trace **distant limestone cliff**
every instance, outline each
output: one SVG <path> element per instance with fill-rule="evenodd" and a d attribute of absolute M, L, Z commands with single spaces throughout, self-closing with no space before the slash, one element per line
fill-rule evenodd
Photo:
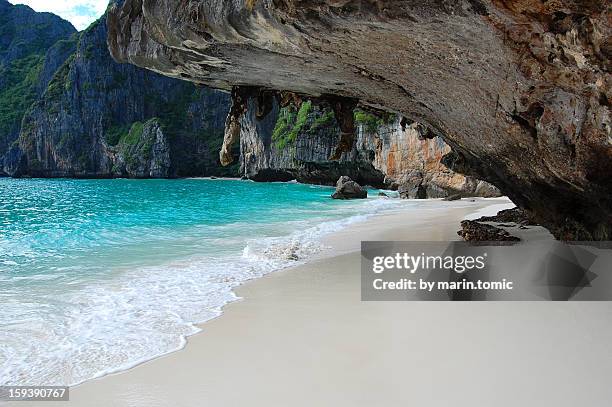
<path fill-rule="evenodd" d="M 50 78 L 48 73 L 42 66 L 51 67 L 44 61 L 48 50 L 53 47 L 53 53 L 61 53 L 65 46 L 71 43 L 70 37 L 77 31 L 70 23 L 50 13 L 38 13 L 26 6 L 20 5 L 13 5 L 4 0 L 0 0 L 0 159 L 5 153 L 18 136 L 21 128 L 21 120 L 25 112 L 46 86 Z"/>
<path fill-rule="evenodd" d="M 38 79 L 33 86 L 33 93 L 38 95 L 23 114 L 19 134 L 3 133 L 7 139 L 3 169 L 10 176 L 103 178 L 112 177 L 157 178 L 216 175 L 236 176 L 237 167 L 224 168 L 219 165 L 218 154 L 222 141 L 225 118 L 229 107 L 229 97 L 226 93 L 161 76 L 134 66 L 113 62 L 106 47 L 106 22 L 104 17 L 83 32 L 63 39 L 49 48 L 36 71 Z"/>

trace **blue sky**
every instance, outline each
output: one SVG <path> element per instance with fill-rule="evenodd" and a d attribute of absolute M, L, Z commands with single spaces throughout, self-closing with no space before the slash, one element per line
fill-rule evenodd
<path fill-rule="evenodd" d="M 36 11 L 44 11 L 51 12 L 69 21 L 79 30 L 84 29 L 103 14 L 110 0 L 9 0 L 10 3 L 17 4 L 26 4 Z"/>

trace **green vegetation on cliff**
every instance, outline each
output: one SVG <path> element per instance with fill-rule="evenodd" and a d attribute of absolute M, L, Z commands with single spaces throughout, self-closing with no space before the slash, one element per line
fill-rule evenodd
<path fill-rule="evenodd" d="M 33 54 L 26 57 L 12 61 L 6 66 L 0 67 L 0 76 L 5 84 L 0 91 L 0 135 L 5 136 L 18 130 L 20 122 L 26 110 L 33 102 L 37 96 L 35 86 L 37 82 L 44 58 L 42 55 Z"/>
<path fill-rule="evenodd" d="M 328 107 L 322 106 L 313 107 L 311 100 L 301 104 L 300 108 L 296 111 L 295 107 L 291 106 L 280 109 L 277 121 L 272 136 L 272 140 L 275 146 L 279 151 L 295 144 L 297 139 L 300 134 L 307 134 L 311 135 L 324 130 L 326 128 L 336 128 L 338 125 L 336 121 L 334 112 Z M 381 126 L 391 124 L 395 118 L 395 115 L 384 113 L 377 115 L 359 109 L 355 109 L 354 114 L 355 124 L 363 127 L 366 132 L 371 133 L 377 132 Z"/>
<path fill-rule="evenodd" d="M 137 121 L 133 123 L 128 133 L 120 139 L 119 143 L 122 144 L 133 145 L 137 144 L 140 140 L 142 136 L 144 127 L 143 123 Z"/>
<path fill-rule="evenodd" d="M 386 113 L 384 113 L 380 116 L 377 116 L 371 113 L 358 109 L 356 109 L 354 113 L 355 124 L 363 126 L 366 132 L 371 133 L 375 133 L 381 126 L 391 124 L 395 118 L 395 115 Z"/>
<path fill-rule="evenodd" d="M 156 122 L 160 122 L 158 118 L 152 118 L 143 123 L 138 121 L 133 123 L 130 128 L 128 133 L 123 135 L 120 139 L 118 144 L 119 150 L 125 158 L 126 163 L 129 167 L 133 167 L 139 162 L 150 160 L 152 156 L 152 151 L 156 135 L 150 132 L 145 136 L 144 130 L 146 126 L 152 125 Z"/>
<path fill-rule="evenodd" d="M 76 31 L 69 23 L 54 15 L 47 13 L 36 13 L 27 6 L 4 3 L 0 5 L 0 158 L 8 146 L 12 144 L 19 134 L 22 118 L 27 110 L 37 98 L 40 75 L 45 61 L 45 54 L 58 41 L 65 40 Z"/>
<path fill-rule="evenodd" d="M 319 129 L 325 127 L 331 126 L 336 123 L 335 119 L 335 115 L 333 111 L 327 110 L 324 114 L 316 118 L 313 122 L 309 129 L 309 133 L 313 133 Z"/>
<path fill-rule="evenodd" d="M 73 53 L 62 65 L 54 75 L 45 92 L 45 98 L 48 100 L 56 100 L 56 101 L 60 98 L 64 91 L 69 90 L 70 86 L 68 77 L 69 75 L 71 65 L 75 58 Z"/>
<path fill-rule="evenodd" d="M 108 145 L 112 146 L 116 146 L 120 141 L 124 137 L 130 132 L 131 125 L 115 125 L 110 127 L 107 131 L 105 135 L 105 140 Z"/>
<path fill-rule="evenodd" d="M 137 144 L 141 139 L 145 125 L 152 121 L 159 120 L 158 118 L 153 118 L 144 123 L 137 121 L 130 125 L 118 126 L 112 126 L 107 132 L 105 137 L 107 144 L 114 146 L 118 145 L 123 146 L 132 146 Z"/>
<path fill-rule="evenodd" d="M 272 135 L 272 139 L 274 142 L 277 149 L 281 150 L 290 145 L 295 144 L 298 136 L 305 126 L 312 108 L 312 103 L 308 101 L 301 104 L 301 105 L 297 112 L 291 107 L 281 109 L 277 122 Z"/>

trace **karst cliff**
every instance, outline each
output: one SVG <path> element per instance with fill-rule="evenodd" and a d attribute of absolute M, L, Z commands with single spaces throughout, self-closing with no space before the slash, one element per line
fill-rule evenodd
<path fill-rule="evenodd" d="M 286 181 L 296 179 L 300 182 L 329 185 L 335 185 L 341 176 L 348 176 L 360 184 L 389 189 L 397 189 L 402 198 L 439 198 L 459 195 L 464 197 L 475 196 L 499 196 L 499 191 L 488 183 L 456 173 L 445 166 L 441 160 L 451 149 L 438 137 L 428 138 L 426 129 L 416 123 L 408 124 L 398 115 L 387 115 L 380 117 L 357 109 L 354 113 L 356 138 L 350 151 L 343 152 L 338 160 L 330 160 L 342 131 L 333 111 L 316 105 L 310 101 L 304 101 L 299 108 L 292 106 L 279 109 L 275 104 L 264 120 L 257 120 L 255 101 L 250 100 L 247 112 L 241 119 L 240 156 L 239 160 L 242 176 L 258 181 Z"/>
<path fill-rule="evenodd" d="M 550 1 L 457 0 L 408 1 L 330 0 L 182 0 L 122 0 L 112 5 L 109 14 L 109 47 L 115 60 L 132 63 L 166 75 L 233 91 L 234 99 L 226 133 L 226 144 L 236 140 L 236 124 L 245 112 L 240 96 L 244 88 L 260 91 L 263 116 L 270 92 L 282 101 L 289 90 L 295 95 L 316 98 L 332 107 L 342 129 L 333 159 L 350 150 L 355 140 L 354 126 L 347 112 L 356 106 L 367 110 L 392 112 L 428 127 L 430 135 L 442 137 L 454 151 L 444 159 L 453 169 L 491 182 L 561 239 L 599 240 L 612 238 L 612 141 L 609 106 L 610 96 L 611 22 L 609 1 L 568 0 Z"/>
<path fill-rule="evenodd" d="M 128 64 L 118 64 L 111 58 L 106 45 L 107 32 L 105 15 L 78 34 L 68 23 L 49 13 L 37 13 L 25 6 L 14 6 L 0 0 L 0 31 L 12 35 L 1 38 L 8 43 L 0 43 L 0 85 L 0 112 L 0 173 L 15 177 L 138 178 L 168 178 L 186 176 L 225 175 L 236 176 L 237 166 L 222 168 L 217 153 L 223 140 L 225 118 L 229 109 L 230 99 L 226 93 L 169 78 Z M 23 21 L 14 16 L 25 16 Z"/>

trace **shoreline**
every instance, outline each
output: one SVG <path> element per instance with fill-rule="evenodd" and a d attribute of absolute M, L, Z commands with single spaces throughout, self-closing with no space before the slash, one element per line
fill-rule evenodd
<path fill-rule="evenodd" d="M 206 336 L 211 326 L 226 318 L 229 313 L 233 314 L 233 309 L 237 307 L 249 307 L 252 300 L 251 285 L 266 285 L 266 281 L 289 274 L 314 272 L 313 270 L 344 257 L 359 257 L 360 240 L 423 240 L 418 238 L 414 239 L 406 239 L 406 237 L 417 237 L 425 229 L 439 229 L 447 240 L 460 240 L 454 232 L 459 229 L 459 221 L 473 212 L 510 203 L 506 198 L 472 198 L 461 201 L 445 202 L 438 200 L 423 200 L 418 202 L 418 207 L 411 207 L 398 208 L 370 216 L 365 220 L 350 224 L 338 231 L 323 235 L 322 242 L 328 248 L 308 259 L 305 263 L 275 271 L 262 277 L 247 281 L 234 289 L 237 299 L 224 305 L 220 315 L 205 322 L 194 324 L 200 331 L 188 336 L 185 343 L 181 348 L 148 360 L 142 361 L 126 369 L 90 379 L 70 388 L 78 396 L 82 391 L 88 400 L 92 393 L 97 393 L 97 388 L 116 379 L 122 380 L 132 373 L 155 365 L 159 361 L 171 360 L 177 355 L 190 352 L 192 344 L 200 341 L 200 337 Z M 434 233 L 432 240 L 439 240 L 443 235 Z M 417 228 L 411 233 L 407 233 L 406 227 Z M 82 400 L 75 400 L 85 405 L 94 405 Z M 74 401 L 69 405 L 75 405 Z"/>
<path fill-rule="evenodd" d="M 329 232 L 321 232 L 319 238 L 323 246 L 321 250 L 305 259 L 296 261 L 296 265 L 288 265 L 242 282 L 230 291 L 234 298 L 209 311 L 219 314 L 201 322 L 188 322 L 198 331 L 181 336 L 181 344 L 176 348 L 161 354 L 144 358 L 116 368 L 112 368 L 99 373 L 92 377 L 67 386 L 73 389 L 94 381 L 102 380 L 109 376 L 120 375 L 159 359 L 170 356 L 175 353 L 183 351 L 188 346 L 191 339 L 203 333 L 208 324 L 224 316 L 226 307 L 248 299 L 238 295 L 238 291 L 244 286 L 265 278 L 269 275 L 288 271 L 337 256 L 337 254 L 332 253 L 333 247 L 328 244 L 337 245 L 343 244 L 333 238 L 338 234 L 364 224 L 376 223 L 376 218 L 387 216 L 403 216 L 404 212 L 414 209 L 410 207 L 399 207 L 391 209 L 383 209 L 381 213 L 376 213 L 364 215 L 353 215 L 345 218 L 322 223 L 318 226 L 325 224 L 347 223 L 336 227 L 340 228 Z M 186 179 L 218 181 L 244 181 L 239 178 L 215 178 L 199 177 L 197 178 L 182 178 Z M 441 199 L 423 199 L 419 202 L 432 204 L 443 201 Z M 391 202 L 409 204 L 415 200 L 401 200 L 393 198 Z M 508 200 L 504 197 L 498 198 L 475 198 L 483 201 L 490 200 Z M 365 216 L 364 220 L 354 220 L 361 216 Z M 320 187 L 333 189 L 333 187 L 315 185 Z M 279 238 L 289 238 L 293 235 L 286 235 Z M 284 184 L 298 182 L 277 182 Z M 373 197 L 369 197 L 371 203 Z M 368 200 L 362 200 L 365 204 Z M 256 182 L 250 180 L 245 181 Z"/>
<path fill-rule="evenodd" d="M 70 403 L 55 403 L 61 406 L 99 406 L 118 405 L 141 406 L 245 405 L 266 407 L 279 405 L 304 406 L 403 406 L 411 404 L 432 406 L 465 405 L 490 405 L 503 406 L 530 405 L 534 397 L 549 402 L 551 407 L 575 405 L 584 395 L 558 389 L 558 383 L 581 375 L 580 386 L 585 387 L 592 406 L 612 396 L 607 378 L 612 378 L 612 365 L 594 365 L 593 360 L 612 355 L 607 344 L 612 340 L 612 329 L 602 329 L 609 317 L 610 307 L 604 303 L 529 303 L 365 302 L 360 301 L 360 240 L 461 240 L 456 234 L 460 220 L 472 216 L 494 214 L 504 202 L 504 197 L 444 203 L 437 200 L 420 201 L 417 209 L 411 206 L 375 215 L 324 237 L 323 242 L 329 248 L 304 264 L 286 268 L 246 282 L 233 290 L 238 299 L 223 306 L 221 315 L 197 326 L 203 331 L 188 337 L 183 348 L 143 362 L 132 368 L 87 381 L 71 388 Z M 499 393 L 508 391 L 503 383 L 513 383 L 514 392 L 500 402 Z M 590 348 L 585 352 L 574 352 L 586 338 L 590 338 Z M 522 371 L 528 367 L 541 381 L 534 381 Z M 529 237 L 546 238 L 537 227 Z"/>
<path fill-rule="evenodd" d="M 330 249 L 305 264 L 284 269 L 244 283 L 233 290 L 240 299 L 225 305 L 221 316 L 198 325 L 203 331 L 188 337 L 185 348 L 142 363 L 133 368 L 88 381 L 71 388 L 70 403 L 55 403 L 61 406 L 106 406 L 110 405 L 149 406 L 237 405 L 262 406 L 406 406 L 490 405 L 503 406 L 531 405 L 534 399 L 547 400 L 546 406 L 600 405 L 612 396 L 608 378 L 612 378 L 612 364 L 596 363 L 603 357 L 612 357 L 608 344 L 612 342 L 612 328 L 605 328 L 611 312 L 608 303 L 529 303 L 361 302 L 360 296 L 360 240 L 458 240 L 459 221 L 477 210 L 497 205 L 496 199 L 444 203 L 448 208 L 441 210 L 437 201 L 422 202 L 416 210 L 412 207 L 374 216 L 327 236 L 322 240 Z M 559 388 L 558 384 L 570 380 L 585 391 L 576 393 L 571 385 Z"/>
<path fill-rule="evenodd" d="M 144 358 L 121 367 L 109 369 L 92 377 L 70 385 L 71 389 L 111 376 L 120 375 L 161 358 L 168 357 L 175 353 L 184 351 L 192 338 L 202 334 L 209 323 L 223 317 L 225 313 L 225 309 L 233 304 L 248 300 L 249 299 L 238 294 L 242 287 L 265 278 L 272 274 L 288 272 L 301 267 L 305 267 L 353 252 L 357 253 L 361 250 L 360 245 L 361 240 L 355 240 L 355 233 L 372 235 L 372 239 L 379 238 L 384 239 L 390 231 L 388 224 L 396 225 L 391 233 L 395 232 L 394 239 L 399 240 L 402 232 L 396 226 L 404 223 L 409 224 L 414 221 L 412 217 L 408 216 L 415 208 L 410 204 L 417 203 L 430 213 L 427 222 L 433 222 L 436 215 L 441 209 L 438 205 L 442 204 L 454 210 L 461 201 L 445 202 L 440 199 L 402 200 L 393 198 L 391 202 L 403 203 L 407 205 L 389 209 L 385 209 L 380 213 L 368 214 L 364 220 L 354 220 L 354 216 L 331 222 L 348 222 L 332 232 L 324 232 L 319 238 L 323 247 L 320 251 L 303 260 L 297 261 L 296 265 L 289 265 L 243 282 L 232 290 L 233 299 L 213 310 L 219 314 L 202 322 L 189 322 L 198 331 L 181 337 L 181 345 L 162 354 Z M 502 206 L 514 206 L 505 196 L 495 198 L 467 198 L 463 201 L 465 208 L 470 208 L 473 204 L 478 203 L 480 209 L 473 213 L 481 212 L 485 215 L 495 215 L 497 210 L 487 211 L 486 208 L 496 208 Z M 460 240 L 459 236 L 453 236 L 453 240 Z M 457 221 L 457 230 L 461 227 Z M 215 180 L 225 180 L 221 178 Z"/>
<path fill-rule="evenodd" d="M 315 191 L 310 201 L 317 202 L 310 207 L 299 204 L 301 193 L 297 192 L 296 210 L 278 214 L 288 222 L 282 222 L 264 217 L 226 222 L 216 231 L 201 234 L 197 228 L 171 229 L 169 235 L 192 250 L 177 249 L 179 256 L 150 249 L 160 246 L 156 240 L 129 248 L 121 255 L 130 261 L 117 259 L 117 267 L 111 268 L 114 278 L 101 285 L 85 283 L 76 289 L 64 291 L 67 304 L 78 303 L 81 313 L 74 319 L 58 319 L 43 332 L 22 344 L 35 343 L 39 349 L 57 340 L 60 334 L 72 342 L 53 359 L 37 358 L 38 352 L 31 356 L 31 363 L 18 363 L 19 359 L 7 357 L 1 376 L 6 378 L 5 383 L 58 385 L 67 384 L 74 386 L 115 373 L 123 372 L 157 358 L 183 349 L 187 338 L 199 332 L 201 324 L 222 315 L 222 306 L 236 300 L 235 289 L 239 284 L 285 268 L 294 267 L 320 254 L 322 236 L 390 209 L 410 207 L 413 202 L 375 197 L 365 200 L 333 202 L 326 187 L 299 185 L 303 191 Z M 230 249 L 219 256 L 217 247 L 229 237 L 229 246 L 219 246 L 220 250 Z M 16 350 L 16 354 L 28 355 L 19 344 L 7 351 Z M 282 191 L 296 191 L 293 185 L 285 184 Z M 141 341 L 144 345 L 131 348 L 130 343 Z M 264 191 L 275 190 L 261 183 Z M 108 320 L 109 309 L 116 317 Z"/>

